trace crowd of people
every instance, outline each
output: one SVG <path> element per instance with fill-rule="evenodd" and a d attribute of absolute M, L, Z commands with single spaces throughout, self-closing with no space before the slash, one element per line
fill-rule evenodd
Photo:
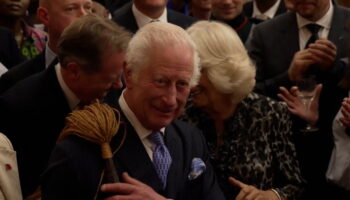
<path fill-rule="evenodd" d="M 0 199 L 18 200 L 87 199 L 222 200 L 290 200 L 329 199 L 350 200 L 350 79 L 348 42 L 350 23 L 350 10 L 346 1 L 326 0 L 68 0 L 0 0 Z"/>

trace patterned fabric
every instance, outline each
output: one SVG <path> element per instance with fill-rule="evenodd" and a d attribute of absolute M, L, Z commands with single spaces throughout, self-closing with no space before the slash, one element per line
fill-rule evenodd
<path fill-rule="evenodd" d="M 162 136 L 160 132 L 152 132 L 154 133 L 150 134 L 149 139 L 155 143 L 156 147 L 153 153 L 153 163 L 157 172 L 157 173 L 163 184 L 163 189 L 165 189 L 167 180 L 168 171 L 172 162 L 172 160 L 169 152 L 167 148 L 164 143 Z"/>
<path fill-rule="evenodd" d="M 46 44 L 46 33 L 40 30 L 34 28 L 28 25 L 24 22 L 22 22 L 23 28 L 24 26 L 23 38 L 22 42 L 20 46 L 20 49 L 23 55 L 29 59 L 33 58 L 42 52 Z"/>
<path fill-rule="evenodd" d="M 289 113 L 285 105 L 260 95 L 252 93 L 238 105 L 235 115 L 224 121 L 224 127 L 223 144 L 216 152 L 216 132 L 214 120 L 199 109 L 193 106 L 190 100 L 187 106 L 186 113 L 182 118 L 194 124 L 202 130 L 206 138 L 211 156 L 211 160 L 217 174 L 219 183 L 225 194 L 227 199 L 234 199 L 240 189 L 233 186 L 228 183 L 228 177 L 231 176 L 243 182 L 265 190 L 273 188 L 280 193 L 281 196 L 291 200 L 295 200 L 302 193 L 303 180 L 300 174 L 299 164 L 296 159 L 295 147 L 291 140 L 291 121 Z"/>

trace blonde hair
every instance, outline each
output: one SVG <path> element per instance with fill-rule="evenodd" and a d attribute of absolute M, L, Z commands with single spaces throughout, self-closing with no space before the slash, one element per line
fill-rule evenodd
<path fill-rule="evenodd" d="M 206 73 L 209 80 L 217 90 L 225 94 L 231 94 L 231 98 L 232 102 L 237 103 L 246 97 L 252 90 L 255 84 L 255 67 L 250 59 L 244 46 L 236 32 L 230 27 L 223 23 L 212 21 L 199 21 L 188 28 L 187 31 L 192 38 L 196 45 L 201 61 L 200 63 L 202 71 Z"/>
<path fill-rule="evenodd" d="M 147 67 L 150 63 L 150 54 L 153 48 L 170 48 L 175 45 L 181 45 L 186 46 L 192 49 L 193 53 L 193 73 L 190 84 L 192 86 L 196 85 L 198 81 L 200 75 L 199 62 L 199 58 L 198 54 L 196 50 L 196 46 L 185 30 L 178 26 L 169 23 L 161 22 L 155 22 L 147 24 L 143 27 L 134 35 L 129 44 L 127 51 L 126 62 L 127 60 L 127 69 L 131 69 L 134 73 L 132 78 L 135 80 L 137 79 L 140 72 L 143 67 Z"/>

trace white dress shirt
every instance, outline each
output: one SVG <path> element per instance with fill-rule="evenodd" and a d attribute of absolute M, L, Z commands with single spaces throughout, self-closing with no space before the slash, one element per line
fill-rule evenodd
<path fill-rule="evenodd" d="M 305 46 L 311 35 L 310 31 L 306 28 L 306 25 L 311 23 L 315 23 L 323 27 L 319 30 L 319 38 L 328 38 L 329 33 L 332 21 L 332 19 L 334 11 L 333 7 L 334 7 L 332 3 L 330 3 L 330 6 L 327 12 L 322 18 L 315 22 L 310 21 L 297 14 L 297 22 L 299 30 L 299 46 L 301 50 L 304 49 Z"/>
<path fill-rule="evenodd" d="M 45 68 L 47 69 L 49 66 L 54 60 L 57 56 L 50 48 L 48 45 L 48 41 L 46 44 L 45 53 Z"/>
<path fill-rule="evenodd" d="M 255 18 L 260 15 L 264 15 L 270 19 L 272 19 L 275 15 L 281 2 L 281 0 L 277 0 L 273 6 L 269 8 L 266 12 L 262 13 L 260 11 L 257 6 L 256 2 L 254 0 L 253 3 L 253 10 L 252 17 Z"/>
<path fill-rule="evenodd" d="M 147 137 L 152 133 L 152 131 L 147 129 L 142 125 L 133 112 L 130 108 L 125 100 L 124 95 L 124 90 L 118 101 L 119 104 L 122 111 L 137 133 L 141 141 L 144 146 L 147 153 L 151 160 L 153 161 L 153 153 L 155 149 L 156 145 Z M 164 136 L 165 127 L 164 127 L 160 129 L 160 131 Z"/>
<path fill-rule="evenodd" d="M 8 71 L 8 70 L 0 61 L 0 78 L 1 76 L 1 75 Z"/>
<path fill-rule="evenodd" d="M 155 19 L 153 19 L 145 15 L 140 11 L 138 10 L 134 4 L 132 6 L 132 11 L 136 20 L 136 22 L 139 28 L 140 28 L 149 23 L 153 20 L 157 20 L 163 22 L 167 22 L 167 9 L 165 8 L 162 14 L 159 18 Z"/>
<path fill-rule="evenodd" d="M 59 63 L 55 65 L 55 69 L 58 81 L 61 88 L 65 96 L 71 110 L 72 111 L 78 109 L 78 105 L 80 102 L 79 98 L 75 95 L 67 85 L 64 80 L 61 73 L 61 66 Z"/>

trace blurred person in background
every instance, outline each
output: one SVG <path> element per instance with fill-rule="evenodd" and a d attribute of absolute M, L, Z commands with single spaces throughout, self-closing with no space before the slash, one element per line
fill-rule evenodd
<path fill-rule="evenodd" d="M 5 27 L 11 30 L 15 37 L 17 44 L 23 55 L 29 59 L 34 57 L 42 52 L 45 46 L 46 42 L 46 34 L 42 31 L 31 26 L 25 22 L 24 18 L 26 15 L 30 0 L 21 0 L 17 1 L 7 0 L 0 0 L 0 26 Z"/>

